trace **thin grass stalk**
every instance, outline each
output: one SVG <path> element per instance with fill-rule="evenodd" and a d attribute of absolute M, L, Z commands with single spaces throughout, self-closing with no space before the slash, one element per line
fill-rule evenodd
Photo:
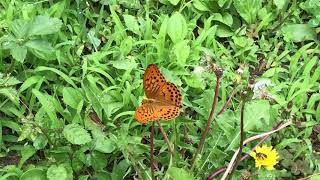
<path fill-rule="evenodd" d="M 154 159 L 154 122 L 153 122 L 151 127 L 150 138 L 150 160 L 151 176 L 152 180 L 156 180 L 155 175 L 155 168 L 154 164 L 155 166 Z"/>
<path fill-rule="evenodd" d="M 159 121 L 160 120 L 156 120 L 157 125 L 158 125 L 161 132 L 164 138 L 164 139 L 166 142 L 168 146 L 168 148 L 171 154 L 175 153 L 174 152 L 174 151 L 170 144 L 168 137 L 166 133 L 162 127 Z"/>
<path fill-rule="evenodd" d="M 193 169 L 198 155 L 201 151 L 203 147 L 206 137 L 210 129 L 211 123 L 212 118 L 213 116 L 217 101 L 218 93 L 220 84 L 221 76 L 217 76 L 217 81 L 216 79 L 217 84 L 216 85 L 215 92 L 213 100 L 213 105 L 212 103 L 211 111 L 208 118 L 207 122 L 205 126 L 205 130 L 203 132 L 200 140 L 199 145 L 193 157 L 191 169 Z"/>
<path fill-rule="evenodd" d="M 243 147 L 244 135 L 243 127 L 244 121 L 243 123 L 244 119 L 244 109 L 246 101 L 245 98 L 242 102 L 241 106 L 240 117 L 240 137 L 239 152 L 237 156 L 236 160 L 233 166 L 233 168 L 230 173 L 228 177 L 228 179 L 231 179 L 232 175 L 236 169 L 241 158 L 242 151 Z"/>

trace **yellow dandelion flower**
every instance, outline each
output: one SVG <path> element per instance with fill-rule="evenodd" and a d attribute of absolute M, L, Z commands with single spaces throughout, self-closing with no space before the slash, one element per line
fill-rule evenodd
<path fill-rule="evenodd" d="M 255 160 L 255 166 L 259 168 L 261 168 L 261 166 L 263 166 L 268 170 L 273 170 L 275 165 L 278 163 L 278 159 L 279 157 L 278 153 L 274 148 L 273 150 L 272 146 L 269 147 L 266 145 L 261 146 L 258 146 L 255 150 L 250 153 L 250 157 L 251 155 Z"/>

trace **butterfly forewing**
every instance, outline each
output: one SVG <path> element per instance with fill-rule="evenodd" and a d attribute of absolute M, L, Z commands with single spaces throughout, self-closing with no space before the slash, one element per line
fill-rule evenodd
<path fill-rule="evenodd" d="M 143 87 L 144 85 L 144 91 L 147 97 L 147 98 L 154 99 L 159 95 L 160 89 L 166 82 L 163 75 L 162 75 L 157 67 L 153 64 L 150 64 L 145 71 L 144 76 L 144 81 Z"/>
<path fill-rule="evenodd" d="M 176 118 L 179 114 L 179 107 L 181 104 L 181 94 L 177 87 L 172 83 L 166 81 L 164 77 L 159 70 L 154 64 L 150 64 L 145 71 L 143 81 L 144 89 L 146 96 L 148 100 L 144 101 L 142 105 L 138 107 L 135 113 L 135 118 L 138 122 L 142 123 L 146 123 L 149 121 L 153 121 L 157 119 L 170 120 Z"/>
<path fill-rule="evenodd" d="M 147 68 L 144 75 L 144 90 L 146 95 L 148 99 L 153 99 L 169 104 L 176 106 L 180 106 L 181 104 L 181 94 L 177 87 L 172 83 L 168 82 L 164 79 L 164 77 L 159 70 L 155 65 L 151 64 Z"/>

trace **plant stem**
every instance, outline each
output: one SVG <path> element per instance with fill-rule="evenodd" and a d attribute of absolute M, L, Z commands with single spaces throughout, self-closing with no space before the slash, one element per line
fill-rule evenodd
<path fill-rule="evenodd" d="M 173 149 L 170 144 L 169 140 L 166 133 L 162 127 L 159 121 L 160 120 L 156 120 L 156 124 L 157 123 L 162 134 L 164 138 L 164 139 L 166 142 L 168 146 L 168 148 L 171 154 L 175 153 L 174 152 Z"/>
<path fill-rule="evenodd" d="M 154 164 L 154 122 L 153 122 L 151 127 L 150 138 L 150 160 L 151 174 L 152 180 L 155 180 L 156 179 L 154 173 L 155 169 Z"/>
<path fill-rule="evenodd" d="M 243 129 L 244 113 L 244 109 L 246 101 L 245 98 L 242 102 L 240 116 L 240 143 L 239 152 L 237 156 L 236 160 L 233 166 L 233 168 L 229 175 L 228 179 L 229 179 L 233 176 L 232 175 L 236 169 L 241 157 L 243 147 L 244 135 Z"/>
<path fill-rule="evenodd" d="M 223 172 L 226 171 L 227 167 L 228 166 L 225 166 L 219 169 L 209 176 L 208 175 L 207 180 L 210 180 L 217 176 Z M 252 151 L 258 146 L 265 142 L 266 140 L 271 134 L 269 134 L 265 136 L 260 140 L 260 142 L 254 146 L 251 150 Z M 272 130 L 272 131 L 278 129 L 282 124 L 282 122 L 278 123 Z M 248 157 L 249 155 L 250 154 L 245 154 L 245 155 L 241 157 L 240 161 L 242 161 Z"/>
<path fill-rule="evenodd" d="M 199 145 L 194 155 L 192 160 L 192 164 L 191 169 L 193 169 L 198 155 L 201 151 L 203 147 L 206 137 L 210 129 L 212 117 L 213 116 L 215 107 L 217 102 L 218 92 L 220 84 L 221 76 L 217 76 L 215 92 L 213 100 L 213 105 L 212 103 L 211 111 L 208 118 L 205 128 L 205 131 L 203 131 L 199 144 Z"/>
<path fill-rule="evenodd" d="M 221 115 L 225 110 L 226 108 L 230 103 L 236 92 L 237 88 L 237 87 L 237 86 L 233 88 L 235 89 L 233 89 L 231 94 L 226 102 L 219 112 L 218 111 L 217 116 Z"/>

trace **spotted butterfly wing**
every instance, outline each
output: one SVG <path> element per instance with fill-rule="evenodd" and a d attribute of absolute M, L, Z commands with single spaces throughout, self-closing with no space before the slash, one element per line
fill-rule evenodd
<path fill-rule="evenodd" d="M 142 123 L 146 123 L 149 121 L 153 121 L 159 119 L 169 120 L 173 119 L 179 115 L 179 107 L 181 104 L 181 94 L 177 87 L 172 83 L 166 81 L 164 77 L 159 70 L 156 65 L 152 64 L 147 67 L 147 69 L 145 70 L 143 82 L 145 94 L 146 94 L 147 100 L 144 100 L 142 105 L 138 107 L 135 114 L 135 118 L 138 122 Z"/>

